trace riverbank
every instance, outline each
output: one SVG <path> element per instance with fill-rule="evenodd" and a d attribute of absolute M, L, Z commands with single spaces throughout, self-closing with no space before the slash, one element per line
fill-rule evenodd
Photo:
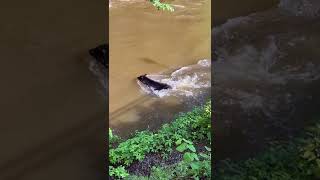
<path fill-rule="evenodd" d="M 126 140 L 122 140 L 117 136 L 113 135 L 111 130 L 109 130 L 109 179 L 117 179 L 121 178 L 130 179 L 159 179 L 189 178 L 202 179 L 207 179 L 211 177 L 211 101 L 209 101 L 203 106 L 194 108 L 191 112 L 181 114 L 174 120 L 171 123 L 165 124 L 157 131 L 153 132 L 147 131 L 136 132 L 134 136 Z"/>
<path fill-rule="evenodd" d="M 214 179 L 221 180 L 233 180 L 256 179 L 288 180 L 315 179 L 320 179 L 320 156 L 319 152 L 320 144 L 320 124 L 318 119 L 316 124 L 306 129 L 306 130 L 293 140 L 284 142 L 276 142 L 270 143 L 270 148 L 257 156 L 246 160 L 236 162 L 236 161 L 227 160 L 223 161 L 220 166 L 216 168 Z"/>

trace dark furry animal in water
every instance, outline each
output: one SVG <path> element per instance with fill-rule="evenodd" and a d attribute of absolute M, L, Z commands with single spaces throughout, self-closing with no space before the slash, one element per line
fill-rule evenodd
<path fill-rule="evenodd" d="M 109 53 L 109 48 L 107 44 L 103 44 L 103 45 L 98 46 L 95 48 L 89 50 L 89 54 L 95 58 L 95 60 L 101 64 L 106 68 L 108 68 L 109 63 L 108 61 L 109 57 L 108 59 Z"/>
<path fill-rule="evenodd" d="M 143 75 L 142 75 L 136 78 L 140 81 L 140 82 L 149 87 L 153 88 L 154 90 L 158 90 L 158 91 L 163 89 L 167 89 L 171 88 L 171 86 L 167 84 L 158 82 L 151 79 L 145 76 L 147 75 L 145 74 Z"/>

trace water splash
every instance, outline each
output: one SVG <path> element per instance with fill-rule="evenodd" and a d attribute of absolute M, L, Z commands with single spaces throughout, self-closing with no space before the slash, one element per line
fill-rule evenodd
<path fill-rule="evenodd" d="M 207 59 L 205 59 L 198 61 L 198 63 L 196 64 L 206 67 L 211 67 L 211 61 Z"/>
<path fill-rule="evenodd" d="M 175 71 L 168 75 L 164 74 L 158 75 L 159 74 L 150 75 L 146 75 L 151 79 L 163 83 L 170 85 L 173 88 L 169 89 L 165 89 L 158 91 L 148 87 L 138 81 L 138 84 L 143 92 L 149 94 L 162 98 L 162 97 L 171 96 L 182 97 L 180 96 L 192 97 L 197 95 L 201 93 L 203 89 L 210 88 L 211 86 L 211 60 L 207 59 L 201 60 L 196 64 L 192 65 L 183 67 Z"/>

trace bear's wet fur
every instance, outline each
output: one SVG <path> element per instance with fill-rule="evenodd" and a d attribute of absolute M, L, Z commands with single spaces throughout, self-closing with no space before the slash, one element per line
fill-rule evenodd
<path fill-rule="evenodd" d="M 140 82 L 147 86 L 159 91 L 160 90 L 167 89 L 171 88 L 171 86 L 167 84 L 158 82 L 151 79 L 147 77 L 147 74 L 143 74 L 145 75 L 142 75 L 136 78 L 140 81 Z"/>

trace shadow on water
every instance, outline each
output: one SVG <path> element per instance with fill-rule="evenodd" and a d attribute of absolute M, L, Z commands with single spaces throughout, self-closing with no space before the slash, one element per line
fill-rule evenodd
<path fill-rule="evenodd" d="M 255 154 L 268 147 L 268 142 L 275 140 L 286 140 L 292 138 L 317 117 L 320 103 L 320 65 L 319 61 L 320 53 L 319 49 L 320 45 L 320 22 L 318 17 L 295 16 L 282 9 L 275 8 L 243 17 L 234 18 L 213 29 L 214 41 L 214 51 L 215 57 L 213 65 L 214 69 L 214 84 L 213 91 L 215 114 L 214 126 L 216 159 L 221 160 L 226 158 L 241 159 Z"/>

